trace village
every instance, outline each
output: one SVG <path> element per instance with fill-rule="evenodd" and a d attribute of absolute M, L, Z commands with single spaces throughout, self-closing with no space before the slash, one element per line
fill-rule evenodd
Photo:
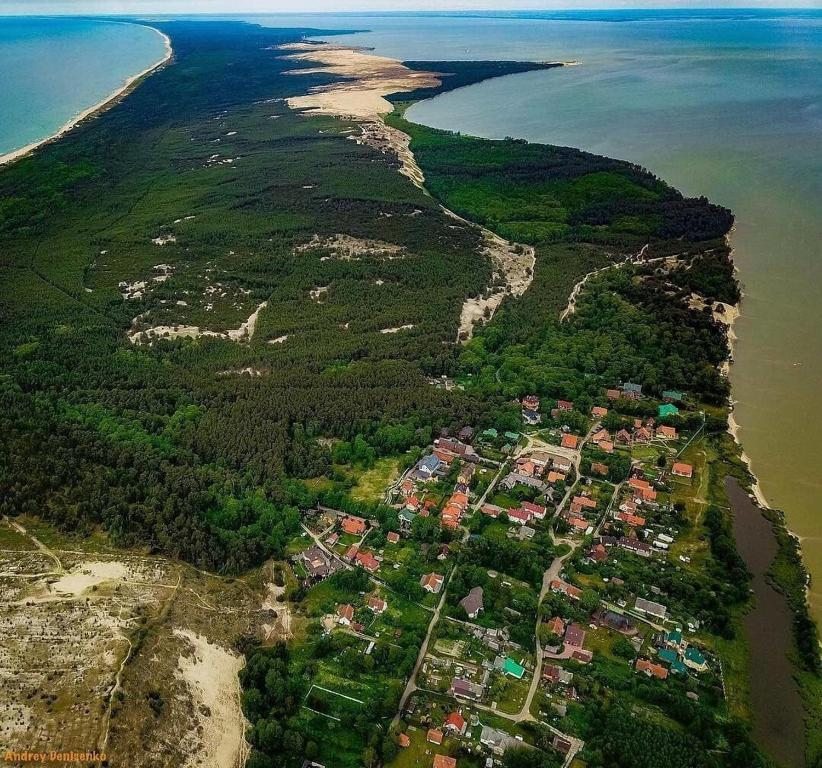
<path fill-rule="evenodd" d="M 707 459 L 699 441 L 706 415 L 689 407 L 684 393 L 668 391 L 659 398 L 645 398 L 640 385 L 629 382 L 602 392 L 601 403 L 581 413 L 570 400 L 544 401 L 532 394 L 520 399 L 522 427 L 518 433 L 462 426 L 455 434 L 444 433 L 385 490 L 389 511 L 379 520 L 324 506 L 307 512 L 292 558 L 295 573 L 307 591 L 306 602 L 327 636 L 341 638 L 337 660 L 325 659 L 304 705 L 316 716 L 344 723 L 343 710 L 364 706 L 380 685 L 403 691 L 390 721 L 397 749 L 395 764 L 455 768 L 458 764 L 492 766 L 511 748 L 534 745 L 556 756 L 556 765 L 572 766 L 584 743 L 575 735 L 603 684 L 643 707 L 649 696 L 633 697 L 632 687 L 651 685 L 658 694 L 723 707 L 724 679 L 691 582 L 698 577 L 704 543 L 689 516 L 704 503 Z M 393 659 L 389 670 L 356 660 L 381 653 Z"/>

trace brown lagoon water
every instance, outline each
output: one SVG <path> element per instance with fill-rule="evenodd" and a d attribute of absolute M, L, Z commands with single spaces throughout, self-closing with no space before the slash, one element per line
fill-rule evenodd
<path fill-rule="evenodd" d="M 752 585 L 756 605 L 744 619 L 745 634 L 749 645 L 751 668 L 756 671 L 750 678 L 751 703 L 754 721 L 754 736 L 782 765 L 799 768 L 805 765 L 804 746 L 803 706 L 798 687 L 792 677 L 792 666 L 786 654 L 792 645 L 790 611 L 785 597 L 768 583 L 766 573 L 777 552 L 777 546 L 769 523 L 734 478 L 727 478 L 726 487 L 733 512 L 733 528 L 740 552 L 753 576 Z"/>
<path fill-rule="evenodd" d="M 378 53 L 408 60 L 486 59 L 577 60 L 581 65 L 488 81 L 417 104 L 408 111 L 409 118 L 432 126 L 493 138 L 509 136 L 582 148 L 643 164 L 688 194 L 704 195 L 733 209 L 738 219 L 732 241 L 745 295 L 731 376 L 741 439 L 770 505 L 784 510 L 788 524 L 802 539 L 804 558 L 813 578 L 810 600 L 817 621 L 822 620 L 822 287 L 822 11 L 751 11 L 645 12 L 625 11 L 552 14 L 509 14 L 504 16 L 310 17 L 314 26 L 368 29 L 373 31 L 334 40 L 375 47 Z"/>

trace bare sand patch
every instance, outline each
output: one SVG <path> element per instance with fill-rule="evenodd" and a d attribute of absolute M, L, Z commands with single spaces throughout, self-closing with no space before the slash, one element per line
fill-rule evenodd
<path fill-rule="evenodd" d="M 189 630 L 175 629 L 174 634 L 188 642 L 192 651 L 191 655 L 180 655 L 178 659 L 177 674 L 187 688 L 194 704 L 197 726 L 196 731 L 184 737 L 190 750 L 185 765 L 209 768 L 235 768 L 244 764 L 249 747 L 245 739 L 245 731 L 248 724 L 242 711 L 238 676 L 245 663 L 242 657 Z"/>
<path fill-rule="evenodd" d="M 415 327 L 413 324 L 407 324 L 396 327 L 391 327 L 379 330 L 381 334 L 393 334 L 398 333 L 404 330 L 409 330 Z"/>
<path fill-rule="evenodd" d="M 339 233 L 326 238 L 322 238 L 315 234 L 310 241 L 297 247 L 297 252 L 328 251 L 329 256 L 321 258 L 332 258 L 347 261 L 358 261 L 364 258 L 383 258 L 387 260 L 401 257 L 404 253 L 403 247 L 399 245 L 380 240 L 362 238 L 343 233 Z"/>
<path fill-rule="evenodd" d="M 130 570 L 124 563 L 117 561 L 101 561 L 97 562 L 84 562 L 75 567 L 71 572 L 67 573 L 50 585 L 51 591 L 60 595 L 77 597 L 91 589 L 105 583 L 125 579 L 130 575 Z"/>

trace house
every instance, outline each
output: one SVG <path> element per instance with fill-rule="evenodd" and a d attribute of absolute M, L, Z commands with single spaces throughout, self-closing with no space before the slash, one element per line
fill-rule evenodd
<path fill-rule="evenodd" d="M 403 508 L 398 515 L 401 527 L 405 530 L 410 529 L 413 522 L 417 515 L 411 510 L 406 508 Z"/>
<path fill-rule="evenodd" d="M 635 670 L 638 672 L 643 672 L 649 677 L 655 677 L 661 680 L 665 680 L 668 675 L 668 671 L 666 668 L 647 659 L 639 659 L 636 661 Z"/>
<path fill-rule="evenodd" d="M 683 393 L 677 390 L 666 390 L 662 392 L 662 398 L 667 402 L 679 402 L 683 401 L 684 397 Z"/>
<path fill-rule="evenodd" d="M 458 433 L 458 438 L 461 442 L 466 443 L 470 442 L 473 438 L 475 433 L 474 429 L 470 426 L 465 425 L 461 428 Z"/>
<path fill-rule="evenodd" d="M 511 521 L 523 525 L 530 521 L 531 517 L 529 512 L 521 508 L 516 508 L 507 510 L 506 514 Z"/>
<path fill-rule="evenodd" d="M 522 409 L 522 417 L 525 424 L 530 425 L 535 425 L 541 423 L 541 416 L 538 411 L 527 409 Z"/>
<path fill-rule="evenodd" d="M 358 551 L 355 556 L 355 562 L 371 573 L 373 573 L 380 569 L 380 563 L 372 553 L 368 552 Z"/>
<path fill-rule="evenodd" d="M 677 462 L 673 464 L 672 470 L 672 474 L 681 477 L 691 479 L 693 476 L 693 467 L 689 464 L 681 462 Z"/>
<path fill-rule="evenodd" d="M 608 454 L 612 454 L 615 447 L 613 441 L 608 440 L 604 440 L 598 444 L 599 449 Z"/>
<path fill-rule="evenodd" d="M 529 395 L 522 398 L 521 405 L 523 410 L 534 411 L 538 411 L 540 406 L 540 400 L 538 396 L 534 395 Z"/>
<path fill-rule="evenodd" d="M 650 430 L 644 427 L 639 427 L 634 431 L 633 438 L 634 442 L 645 443 L 649 442 L 651 440 L 652 434 Z"/>
<path fill-rule="evenodd" d="M 570 624 L 566 630 L 564 640 L 566 645 L 577 648 L 583 648 L 586 634 L 584 629 L 578 624 Z"/>
<path fill-rule="evenodd" d="M 355 544 L 348 549 L 343 556 L 346 561 L 353 562 L 359 550 L 359 546 Z"/>
<path fill-rule="evenodd" d="M 604 545 L 600 543 L 598 543 L 591 548 L 588 553 L 588 557 L 595 562 L 602 562 L 606 561 L 608 556 L 607 551 Z"/>
<path fill-rule="evenodd" d="M 610 434 L 607 429 L 604 428 L 599 430 L 592 435 L 591 440 L 594 444 L 600 444 L 601 442 L 610 440 Z"/>
<path fill-rule="evenodd" d="M 432 728 L 428 730 L 426 737 L 427 742 L 432 743 L 436 745 L 441 745 L 444 737 L 442 730 Z"/>
<path fill-rule="evenodd" d="M 577 495 L 572 499 L 572 503 L 584 508 L 592 509 L 596 509 L 598 503 L 593 499 L 587 496 Z"/>
<path fill-rule="evenodd" d="M 502 670 L 503 674 L 513 677 L 518 680 L 522 679 L 526 669 L 509 657 L 506 657 L 502 665 Z"/>
<path fill-rule="evenodd" d="M 595 406 L 592 408 L 591 415 L 595 418 L 604 418 L 608 413 L 608 409 L 600 406 Z"/>
<path fill-rule="evenodd" d="M 481 433 L 481 437 L 485 440 L 491 441 L 495 441 L 498 437 L 498 431 L 493 428 L 488 428 Z"/>
<path fill-rule="evenodd" d="M 334 532 L 326 538 L 325 542 L 326 546 L 330 547 L 334 547 L 338 542 L 340 537 L 337 532 Z"/>
<path fill-rule="evenodd" d="M 436 754 L 433 759 L 433 768 L 456 768 L 457 762 L 455 758 L 446 755 Z"/>
<path fill-rule="evenodd" d="M 350 604 L 339 604 L 336 610 L 338 623 L 344 626 L 350 626 L 353 620 L 354 614 L 354 607 Z"/>
<path fill-rule="evenodd" d="M 453 696 L 474 700 L 476 701 L 481 699 L 484 692 L 483 686 L 461 678 L 453 678 L 451 684 L 449 691 Z"/>
<path fill-rule="evenodd" d="M 591 467 L 591 472 L 598 475 L 603 476 L 608 476 L 609 469 L 607 465 L 600 462 L 592 462 Z"/>
<path fill-rule="evenodd" d="M 421 587 L 430 593 L 434 594 L 439 593 L 442 587 L 444 579 L 442 575 L 433 572 L 423 576 L 420 581 Z"/>
<path fill-rule="evenodd" d="M 521 509 L 529 513 L 534 518 L 541 520 L 545 518 L 547 511 L 546 507 L 534 503 L 529 501 L 523 501 L 520 506 Z"/>
<path fill-rule="evenodd" d="M 387 608 L 387 602 L 384 600 L 376 596 L 373 596 L 368 598 L 367 604 L 370 610 L 376 614 L 382 614 Z"/>
<path fill-rule="evenodd" d="M 555 735 L 552 741 L 552 748 L 564 755 L 566 755 L 570 752 L 572 745 L 568 740 L 561 737 L 557 735 Z"/>
<path fill-rule="evenodd" d="M 632 436 L 627 430 L 623 428 L 617 432 L 616 437 L 617 442 L 625 444 L 630 444 L 632 441 Z"/>
<path fill-rule="evenodd" d="M 348 534 L 355 535 L 362 535 L 366 529 L 366 521 L 362 518 L 350 515 L 343 518 L 341 525 L 343 531 Z"/>
<path fill-rule="evenodd" d="M 493 518 L 497 518 L 501 513 L 505 511 L 504 509 L 498 506 L 489 503 L 485 503 L 481 508 L 481 512 L 486 515 Z"/>
<path fill-rule="evenodd" d="M 498 730 L 489 726 L 483 725 L 480 737 L 480 743 L 487 747 L 494 753 L 501 756 L 508 748 L 520 746 L 520 742 L 514 737 L 504 731 Z"/>
<path fill-rule="evenodd" d="M 431 478 L 439 469 L 442 463 L 438 457 L 432 454 L 420 460 L 417 465 L 417 472 L 424 477 Z"/>
<path fill-rule="evenodd" d="M 617 515 L 617 519 L 633 527 L 643 527 L 646 522 L 646 518 L 629 513 L 621 512 Z"/>
<path fill-rule="evenodd" d="M 667 608 L 662 604 L 647 600 L 637 596 L 634 607 L 636 611 L 645 615 L 661 620 L 665 619 L 667 612 Z"/>
<path fill-rule="evenodd" d="M 543 666 L 542 671 L 542 678 L 552 684 L 570 685 L 573 679 L 573 673 L 564 669 L 558 665 L 548 664 Z"/>
<path fill-rule="evenodd" d="M 579 648 L 573 648 L 571 659 L 583 664 L 589 664 L 593 658 L 593 653 L 592 651 Z"/>
<path fill-rule="evenodd" d="M 561 637 L 565 631 L 565 622 L 561 617 L 556 616 L 544 623 L 549 632 Z"/>
<path fill-rule="evenodd" d="M 706 659 L 698 649 L 693 646 L 689 646 L 686 650 L 684 656 L 684 665 L 699 672 L 705 671 L 708 667 Z"/>
<path fill-rule="evenodd" d="M 302 563 L 309 577 L 313 579 L 322 579 L 334 572 L 336 569 L 334 561 L 318 546 L 312 546 L 301 554 Z"/>
<path fill-rule="evenodd" d="M 467 723 L 464 717 L 457 711 L 452 712 L 446 717 L 444 725 L 445 729 L 452 731 L 460 735 L 464 735 L 467 725 Z"/>
<path fill-rule="evenodd" d="M 665 403 L 658 407 L 658 418 L 664 418 L 672 416 L 675 416 L 679 414 L 679 408 L 671 403 Z"/>
<path fill-rule="evenodd" d="M 405 504 L 405 508 L 415 512 L 419 510 L 421 503 L 418 497 L 413 494 L 406 499 Z"/>
<path fill-rule="evenodd" d="M 665 425 L 660 425 L 656 431 L 656 437 L 663 439 L 677 439 L 677 430 L 673 427 Z"/>
<path fill-rule="evenodd" d="M 546 479 L 548 483 L 553 484 L 559 482 L 565 482 L 566 477 L 563 473 L 552 470 L 548 472 Z"/>
<path fill-rule="evenodd" d="M 470 590 L 468 594 L 459 601 L 459 605 L 463 608 L 469 619 L 475 619 L 484 608 L 483 601 L 483 588 L 479 585 Z"/>
<path fill-rule="evenodd" d="M 621 614 L 611 611 L 599 609 L 593 616 L 595 623 L 626 635 L 633 635 L 637 634 L 636 628 L 630 618 Z"/>
<path fill-rule="evenodd" d="M 411 742 L 410 737 L 405 733 L 399 733 L 397 739 L 398 746 L 402 748 L 406 748 L 410 746 Z"/>
<path fill-rule="evenodd" d="M 514 444 L 518 441 L 520 436 L 519 433 L 509 431 L 505 431 L 503 437 L 509 442 Z"/>
<path fill-rule="evenodd" d="M 630 382 L 625 382 L 621 388 L 623 397 L 631 399 L 640 399 L 642 396 L 642 385 Z"/>
<path fill-rule="evenodd" d="M 559 472 L 566 473 L 572 468 L 572 461 L 565 455 L 553 452 L 547 452 L 548 459 L 550 460 L 552 469 Z"/>
<path fill-rule="evenodd" d="M 559 579 L 553 579 L 550 584 L 550 588 L 552 592 L 564 594 L 573 600 L 579 600 L 582 594 L 582 590 Z"/>
<path fill-rule="evenodd" d="M 617 545 L 621 548 L 643 557 L 650 557 L 652 553 L 652 548 L 647 543 L 634 538 L 624 537 L 620 537 L 617 542 Z"/>
<path fill-rule="evenodd" d="M 518 538 L 521 540 L 530 539 L 534 537 L 536 533 L 535 529 L 527 525 L 522 525 L 518 533 Z"/>
<path fill-rule="evenodd" d="M 557 406 L 558 410 L 563 411 L 573 411 L 573 402 L 568 401 L 564 400 L 557 400 Z"/>
<path fill-rule="evenodd" d="M 399 533 L 391 531 L 387 534 L 386 538 L 388 543 L 392 544 L 396 544 L 400 541 L 400 537 Z"/>
<path fill-rule="evenodd" d="M 587 530 L 590 524 L 586 519 L 575 516 L 571 516 L 565 519 L 570 526 L 578 531 L 583 532 Z"/>
<path fill-rule="evenodd" d="M 569 434 L 565 433 L 567 434 L 563 434 L 561 441 L 561 446 L 567 449 L 576 450 L 578 445 L 579 439 L 576 435 Z"/>
<path fill-rule="evenodd" d="M 606 397 L 610 400 L 617 400 L 621 398 L 621 392 L 617 389 L 606 389 Z"/>

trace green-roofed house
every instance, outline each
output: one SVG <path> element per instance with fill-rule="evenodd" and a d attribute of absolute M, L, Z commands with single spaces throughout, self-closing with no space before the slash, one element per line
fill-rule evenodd
<path fill-rule="evenodd" d="M 490 428 L 485 430 L 481 433 L 481 437 L 488 440 L 497 440 L 499 433 L 495 428 Z"/>
<path fill-rule="evenodd" d="M 658 416 L 661 418 L 678 415 L 679 411 L 678 407 L 670 403 L 666 403 L 659 406 L 658 411 Z"/>
<path fill-rule="evenodd" d="M 682 634 L 681 630 L 677 629 L 671 631 L 667 633 L 665 639 L 666 643 L 670 646 L 677 646 L 681 645 L 682 641 Z"/>
<path fill-rule="evenodd" d="M 512 443 L 517 443 L 519 439 L 520 435 L 514 432 L 507 431 L 502 435 L 506 440 Z"/>
<path fill-rule="evenodd" d="M 667 648 L 663 648 L 658 651 L 658 656 L 660 660 L 669 665 L 673 665 L 678 659 L 678 654 L 674 650 Z"/>
<path fill-rule="evenodd" d="M 686 650 L 684 657 L 684 662 L 686 666 L 700 672 L 704 671 L 708 668 L 707 661 L 698 649 L 693 646 L 689 646 Z"/>
<path fill-rule="evenodd" d="M 687 675 L 687 669 L 683 662 L 678 659 L 671 664 L 671 671 L 676 674 Z"/>
<path fill-rule="evenodd" d="M 683 401 L 684 397 L 683 393 L 677 390 L 665 390 L 662 394 L 663 400 L 670 402 L 679 402 Z"/>
<path fill-rule="evenodd" d="M 524 676 L 525 671 L 524 667 L 519 664 L 509 657 L 506 658 L 503 664 L 502 670 L 505 675 L 511 676 L 519 680 Z"/>
<path fill-rule="evenodd" d="M 409 526 L 413 523 L 413 520 L 417 517 L 416 513 L 411 510 L 407 508 L 405 508 L 399 512 L 399 518 L 402 523 Z"/>

